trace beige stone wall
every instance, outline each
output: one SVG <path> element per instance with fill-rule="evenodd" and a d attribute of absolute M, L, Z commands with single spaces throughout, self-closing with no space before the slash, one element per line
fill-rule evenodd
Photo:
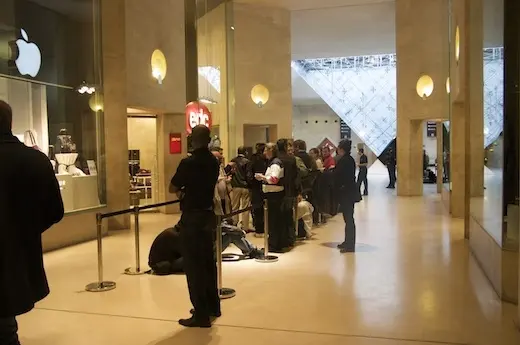
<path fill-rule="evenodd" d="M 396 0 L 396 51 L 398 56 L 397 65 L 397 137 L 398 195 L 405 196 L 411 196 L 422 195 L 423 190 L 422 175 L 422 159 L 423 135 L 422 128 L 424 120 L 444 120 L 449 118 L 449 97 L 446 91 L 446 81 L 449 75 L 449 23 L 448 0 L 417 1 L 411 0 Z M 416 92 L 417 81 L 423 75 L 429 75 L 434 81 L 434 90 L 431 96 L 424 100 Z"/>
<path fill-rule="evenodd" d="M 128 106 L 150 109 L 163 113 L 182 112 L 186 103 L 185 68 L 185 51 L 184 12 L 184 1 L 174 0 L 154 0 L 152 6 L 148 1 L 134 0 L 126 0 L 126 56 L 127 72 L 127 94 Z M 152 78 L 151 59 L 152 54 L 155 49 L 160 49 L 165 55 L 167 62 L 167 74 L 161 86 L 156 80 Z"/>
<path fill-rule="evenodd" d="M 292 132 L 291 40 L 290 17 L 290 11 L 283 9 L 255 6 L 243 4 L 234 4 L 234 59 L 235 101 L 234 118 L 230 118 L 229 133 L 234 133 L 235 141 L 230 150 L 236 153 L 236 147 L 244 144 L 244 125 L 271 125 L 277 129 L 270 132 L 270 141 L 283 137 L 292 138 Z M 251 99 L 251 89 L 258 84 L 262 84 L 268 88 L 270 93 L 269 101 L 261 108 L 255 105 Z"/>
<path fill-rule="evenodd" d="M 169 133 L 184 133 L 184 122 L 164 120 L 164 114 L 184 113 L 186 97 L 184 2 L 176 0 L 156 0 L 152 7 L 148 2 L 136 0 L 113 0 L 102 2 L 103 37 L 104 92 L 105 114 L 105 139 L 107 170 L 107 201 L 109 210 L 121 210 L 129 207 L 128 151 L 129 147 L 128 138 L 127 107 L 139 108 L 158 115 L 156 138 L 159 148 L 157 161 L 160 184 L 160 201 L 173 197 L 167 194 L 167 184 L 183 155 L 169 155 Z M 154 49 L 160 49 L 165 55 L 168 67 L 167 75 L 160 85 L 152 76 L 151 57 Z M 129 228 L 129 216 L 109 220 L 110 228 Z M 139 143 L 132 143 L 133 147 Z"/>
<path fill-rule="evenodd" d="M 126 58 L 125 17 L 125 0 L 114 0 L 112 1 L 102 1 L 102 37 L 103 59 L 104 105 L 105 149 L 106 175 L 107 207 L 109 211 L 114 211 L 129 208 L 128 150 L 127 123 L 126 111 L 127 107 L 126 79 L 127 75 Z M 130 226 L 130 216 L 121 216 L 109 219 L 109 226 L 113 229 L 124 229 Z"/>

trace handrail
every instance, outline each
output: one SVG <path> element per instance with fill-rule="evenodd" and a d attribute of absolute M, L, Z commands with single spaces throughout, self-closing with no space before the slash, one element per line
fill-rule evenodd
<path fill-rule="evenodd" d="M 180 203 L 180 200 L 171 200 L 173 201 L 168 201 L 160 203 L 146 205 L 144 206 L 133 206 L 127 209 L 105 213 L 100 213 L 101 219 L 103 219 L 121 215 L 125 214 L 132 213 L 134 212 L 135 208 L 139 208 L 141 210 L 145 210 L 160 207 L 166 206 L 174 204 Z"/>

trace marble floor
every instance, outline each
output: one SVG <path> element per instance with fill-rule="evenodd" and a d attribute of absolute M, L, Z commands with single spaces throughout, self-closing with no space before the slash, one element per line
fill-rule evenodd
<path fill-rule="evenodd" d="M 426 188 L 426 196 L 421 198 L 396 198 L 395 192 L 384 188 L 386 180 L 384 175 L 370 174 L 369 178 L 371 194 L 356 207 L 358 245 L 356 254 L 340 254 L 334 247 L 342 239 L 343 223 L 341 217 L 332 218 L 327 225 L 316 229 L 316 238 L 298 246 L 292 252 L 280 255 L 279 263 L 263 264 L 252 261 L 230 262 L 224 264 L 224 286 L 237 289 L 236 297 L 222 302 L 223 315 L 211 329 L 182 329 L 175 321 L 186 316 L 190 307 L 184 276 L 127 276 L 120 273 L 134 262 L 133 236 L 130 232 L 115 233 L 104 240 L 105 279 L 117 281 L 116 290 L 103 293 L 84 292 L 85 285 L 96 280 L 96 243 L 91 242 L 46 254 L 45 261 L 52 292 L 35 310 L 19 318 L 21 339 L 24 345 L 61 345 L 114 344 L 137 345 L 190 345 L 279 344 L 368 345 L 479 344 L 520 345 L 520 333 L 514 323 L 515 306 L 502 304 L 471 256 L 463 234 L 462 223 L 447 216 L 433 185 Z M 176 221 L 176 216 L 149 214 L 142 216 L 142 265 L 146 264 L 149 247 L 156 234 Z M 251 237 L 259 246 L 263 240 Z"/>

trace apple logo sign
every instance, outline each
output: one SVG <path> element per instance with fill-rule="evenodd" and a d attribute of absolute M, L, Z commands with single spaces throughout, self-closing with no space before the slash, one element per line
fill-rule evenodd
<path fill-rule="evenodd" d="M 28 75 L 32 77 L 36 77 L 40 70 L 41 66 L 41 53 L 39 47 L 35 44 L 30 42 L 27 34 L 25 30 L 21 28 L 21 34 L 23 39 L 19 39 L 15 42 L 18 48 L 18 57 L 15 62 L 16 66 L 18 70 L 21 75 Z"/>

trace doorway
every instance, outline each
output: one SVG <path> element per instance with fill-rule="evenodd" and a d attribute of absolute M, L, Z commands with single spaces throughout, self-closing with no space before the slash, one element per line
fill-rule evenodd
<path fill-rule="evenodd" d="M 128 114 L 127 118 L 128 136 L 129 174 L 130 182 L 132 189 L 139 191 L 140 202 L 140 206 L 143 206 L 158 203 L 158 188 L 159 184 L 157 134 L 157 119 L 155 115 L 151 114 Z"/>

